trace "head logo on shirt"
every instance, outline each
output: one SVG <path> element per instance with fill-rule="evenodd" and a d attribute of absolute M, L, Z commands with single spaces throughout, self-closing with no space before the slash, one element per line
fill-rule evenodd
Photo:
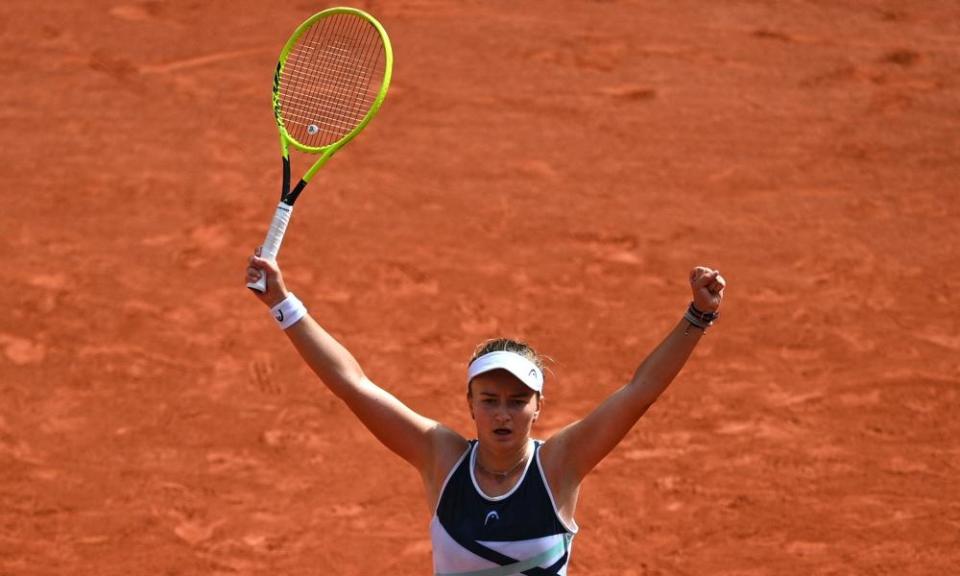
<path fill-rule="evenodd" d="M 486 516 L 484 523 L 485 527 L 491 519 L 495 520 L 499 520 L 499 516 L 497 512 L 495 511 L 489 511 Z"/>

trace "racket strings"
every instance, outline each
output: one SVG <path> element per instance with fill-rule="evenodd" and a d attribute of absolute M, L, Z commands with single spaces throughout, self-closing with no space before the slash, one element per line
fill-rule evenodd
<path fill-rule="evenodd" d="M 304 34 L 288 55 L 280 80 L 280 113 L 289 134 L 305 145 L 319 147 L 334 143 L 359 125 L 375 101 L 380 88 L 380 83 L 373 84 L 375 78 L 383 78 L 385 66 L 382 40 L 376 28 L 363 18 L 345 14 L 338 14 L 319 21 Z"/>

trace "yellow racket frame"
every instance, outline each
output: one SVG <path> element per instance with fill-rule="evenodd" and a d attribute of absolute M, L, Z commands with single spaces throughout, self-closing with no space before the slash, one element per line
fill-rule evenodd
<path fill-rule="evenodd" d="M 321 154 L 320 157 L 302 177 L 304 183 L 309 182 L 319 169 L 341 148 L 363 130 L 370 121 L 378 112 L 387 93 L 392 76 L 393 60 L 392 45 L 384 27 L 373 16 L 359 9 L 348 7 L 334 7 L 322 11 L 312 16 L 301 24 L 294 32 L 281 51 L 273 83 L 273 106 L 275 119 L 279 130 L 281 151 L 284 158 L 288 160 L 290 147 L 309 154 Z M 330 144 L 319 147 L 308 146 L 298 141 L 288 133 L 281 118 L 280 101 L 280 80 L 288 56 L 301 36 L 318 20 L 334 15 L 335 14 L 352 14 L 367 20 L 378 32 L 384 45 L 385 59 L 384 77 L 380 90 L 367 113 L 358 125 L 340 139 Z"/>

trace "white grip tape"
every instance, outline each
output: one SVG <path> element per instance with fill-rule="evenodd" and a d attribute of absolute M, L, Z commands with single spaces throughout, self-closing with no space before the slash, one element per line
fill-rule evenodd
<path fill-rule="evenodd" d="M 261 258 L 275 261 L 292 214 L 293 206 L 280 201 L 276 210 L 261 251 Z M 266 291 L 266 279 L 265 274 L 261 274 L 260 278 L 255 282 L 247 284 L 248 288 L 256 290 L 262 293 Z"/>
<path fill-rule="evenodd" d="M 277 255 L 292 214 L 293 207 L 282 202 L 278 205 L 264 243 L 261 257 L 270 260 L 275 260 Z"/>

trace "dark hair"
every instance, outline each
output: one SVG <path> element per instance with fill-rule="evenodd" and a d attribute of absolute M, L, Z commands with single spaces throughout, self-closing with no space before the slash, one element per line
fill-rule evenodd
<path fill-rule="evenodd" d="M 506 351 L 515 353 L 520 355 L 534 363 L 545 375 L 545 368 L 542 359 L 532 347 L 525 342 L 508 338 L 499 338 L 486 341 L 477 346 L 467 366 L 473 363 L 476 359 L 486 354 L 498 351 Z M 468 386 L 468 395 L 472 393 L 472 381 Z"/>

